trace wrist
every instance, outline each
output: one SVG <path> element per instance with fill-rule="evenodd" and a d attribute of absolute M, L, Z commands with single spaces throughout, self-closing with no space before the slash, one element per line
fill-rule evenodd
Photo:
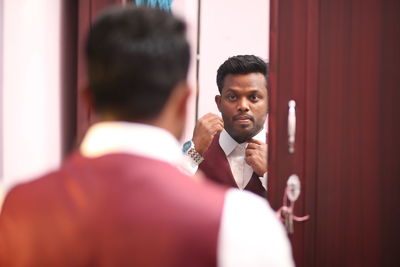
<path fill-rule="evenodd" d="M 206 151 L 205 150 L 201 144 L 201 142 L 200 142 L 195 138 L 192 139 L 193 145 L 194 147 L 197 152 L 201 155 L 204 155 L 202 154 Z"/>
<path fill-rule="evenodd" d="M 267 171 L 266 169 L 261 169 L 263 170 L 255 171 L 255 173 L 260 177 L 264 177 L 262 176 L 266 175 Z"/>
<path fill-rule="evenodd" d="M 187 141 L 183 146 L 182 151 L 187 155 L 198 165 L 204 160 L 204 159 L 200 153 L 196 150 L 195 143 L 191 140 L 189 141 Z"/>

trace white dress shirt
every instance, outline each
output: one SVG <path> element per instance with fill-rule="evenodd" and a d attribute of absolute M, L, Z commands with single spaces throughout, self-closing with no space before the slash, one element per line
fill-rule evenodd
<path fill-rule="evenodd" d="M 239 189 L 243 190 L 249 182 L 254 171 L 251 166 L 246 163 L 245 158 L 245 154 L 248 143 L 246 142 L 240 144 L 235 141 L 224 129 L 221 133 L 219 139 L 219 143 L 225 154 L 229 163 L 234 178 Z M 266 143 L 266 133 L 263 128 L 253 139 L 261 142 Z M 267 188 L 267 172 L 261 177 L 259 178 L 262 184 L 265 189 Z"/>
<path fill-rule="evenodd" d="M 224 129 L 221 133 L 219 137 L 219 143 L 226 156 L 232 172 L 234 178 L 237 185 L 240 190 L 244 190 L 250 180 L 253 173 L 254 172 L 251 166 L 248 165 L 245 161 L 245 153 L 248 143 L 246 142 L 240 144 L 235 141 Z M 185 161 L 182 165 L 182 169 L 189 175 L 194 175 L 198 168 L 198 164 L 189 156 L 185 154 Z M 266 132 L 264 127 L 256 136 L 252 138 L 261 142 L 266 143 Z M 263 187 L 267 190 L 267 172 L 261 177 L 259 177 Z"/>
<path fill-rule="evenodd" d="M 294 266 L 290 245 L 283 227 L 276 217 L 266 200 L 249 192 L 229 188 L 225 197 L 218 239 L 217 258 L 218 266 L 222 267 L 257 266 Z M 143 124 L 123 122 L 101 122 L 91 127 L 86 135 L 80 148 L 81 153 L 87 157 L 98 157 L 106 154 L 124 152 L 164 161 L 177 167 L 181 166 L 183 159 L 180 145 L 171 134 L 163 129 Z"/>

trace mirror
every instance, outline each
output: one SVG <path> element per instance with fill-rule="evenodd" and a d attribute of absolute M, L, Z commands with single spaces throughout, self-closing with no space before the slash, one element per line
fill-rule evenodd
<path fill-rule="evenodd" d="M 214 101 L 215 95 L 219 94 L 216 82 L 216 75 L 218 67 L 227 59 L 232 56 L 249 54 L 258 56 L 268 62 L 269 54 L 269 1 L 261 0 L 254 0 L 250 2 L 235 0 L 230 1 L 218 0 L 208 1 L 174 0 L 172 4 L 172 12 L 183 17 L 188 24 L 188 37 L 191 43 L 192 49 L 192 58 L 191 67 L 189 75 L 189 81 L 193 89 L 193 93 L 189 105 L 189 111 L 187 123 L 187 128 L 182 143 L 188 140 L 192 139 L 193 130 L 197 119 L 210 112 L 221 116 Z M 267 130 L 267 119 L 264 126 Z"/>

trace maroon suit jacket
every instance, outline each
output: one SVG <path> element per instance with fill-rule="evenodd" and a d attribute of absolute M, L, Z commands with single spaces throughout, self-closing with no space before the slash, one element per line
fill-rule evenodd
<path fill-rule="evenodd" d="M 75 154 L 59 170 L 34 181 L 16 187 L 7 196 L 0 219 L 0 266 L 175 266 L 216 266 L 217 241 L 222 209 L 226 189 L 208 182 L 200 183 L 184 175 L 174 167 L 164 162 L 126 154 L 114 154 L 91 159 Z"/>
<path fill-rule="evenodd" d="M 204 161 L 199 165 L 199 169 L 210 179 L 218 183 L 230 186 L 231 187 L 238 187 L 234 178 L 228 161 L 224 152 L 219 143 L 220 132 L 214 136 L 214 138 L 208 150 L 203 154 Z M 250 180 L 245 189 L 263 197 L 266 197 L 266 191 L 262 185 L 258 175 L 254 171 Z"/>

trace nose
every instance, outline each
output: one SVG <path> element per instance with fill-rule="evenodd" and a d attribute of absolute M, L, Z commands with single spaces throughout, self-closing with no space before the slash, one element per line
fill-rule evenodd
<path fill-rule="evenodd" d="M 247 99 L 245 98 L 240 98 L 238 102 L 237 103 L 237 110 L 240 112 L 248 112 L 249 110 L 249 103 Z"/>

